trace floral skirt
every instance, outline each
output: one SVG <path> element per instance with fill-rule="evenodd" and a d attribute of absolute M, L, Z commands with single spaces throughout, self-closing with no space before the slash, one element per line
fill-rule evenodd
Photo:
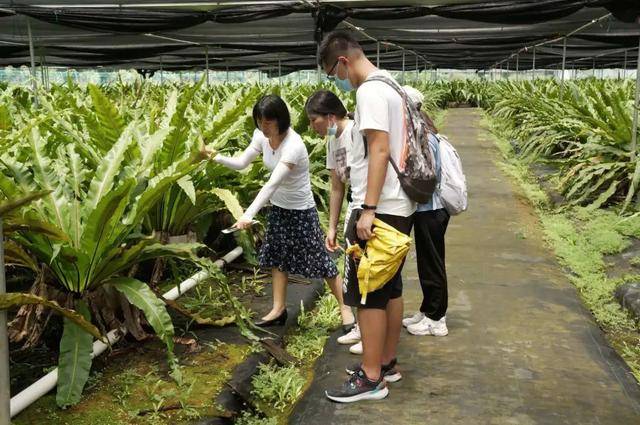
<path fill-rule="evenodd" d="M 268 219 L 265 240 L 261 248 L 259 256 L 259 263 L 262 268 L 276 268 L 286 273 L 301 275 L 307 278 L 328 278 L 335 277 L 338 273 L 337 267 L 329 256 L 324 244 L 324 235 L 320 227 L 316 207 L 305 210 L 293 210 L 272 206 Z"/>

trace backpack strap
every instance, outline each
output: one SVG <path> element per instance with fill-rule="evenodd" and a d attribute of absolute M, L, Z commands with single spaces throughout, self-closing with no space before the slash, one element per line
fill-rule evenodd
<path fill-rule="evenodd" d="M 410 131 L 415 135 L 415 130 L 413 125 L 413 121 L 411 117 L 411 110 L 409 106 L 409 101 L 407 97 L 406 93 L 399 84 L 395 81 L 385 76 L 374 76 L 366 79 L 362 84 L 374 81 L 379 81 L 384 83 L 393 88 L 401 97 L 403 101 L 404 108 L 409 118 L 404 120 L 409 123 Z M 398 166 L 390 155 L 389 159 L 392 166 L 398 175 L 402 174 L 401 173 Z M 368 143 L 365 136 L 363 136 L 364 146 L 364 157 L 367 158 L 368 154 Z"/>
<path fill-rule="evenodd" d="M 411 109 L 409 106 L 410 102 L 403 88 L 395 81 L 385 76 L 374 76 L 364 80 L 363 84 L 368 82 L 375 81 L 379 81 L 384 83 L 393 88 L 401 97 L 403 101 L 406 111 L 410 118 L 411 114 Z M 413 121 L 409 118 L 409 122 L 411 126 L 411 132 L 415 133 L 413 126 Z"/>

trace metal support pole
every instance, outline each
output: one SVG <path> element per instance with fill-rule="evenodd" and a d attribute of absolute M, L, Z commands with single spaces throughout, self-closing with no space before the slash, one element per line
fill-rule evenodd
<path fill-rule="evenodd" d="M 205 64 L 206 80 L 206 84 L 208 88 L 210 84 L 209 75 L 209 59 L 208 46 L 205 46 Z"/>
<path fill-rule="evenodd" d="M 9 346 L 7 326 L 7 310 L 0 310 L 0 425 L 10 425 L 10 381 L 9 358 Z M 0 294 L 6 293 L 4 257 L 4 239 L 3 232 L 2 217 L 0 217 Z"/>
<path fill-rule="evenodd" d="M 278 81 L 279 85 L 282 85 L 282 80 L 281 63 L 281 59 L 279 59 L 278 62 Z"/>
<path fill-rule="evenodd" d="M 164 81 L 163 68 L 163 58 L 161 54 L 160 59 L 160 82 L 162 86 Z"/>
<path fill-rule="evenodd" d="M 595 78 L 595 73 L 596 61 L 594 57 L 592 60 L 592 77 Z"/>
<path fill-rule="evenodd" d="M 376 67 L 380 68 L 380 43 L 378 40 L 377 44 L 377 48 L 376 63 Z"/>
<path fill-rule="evenodd" d="M 563 48 L 562 69 L 561 81 L 560 90 L 560 96 L 562 100 L 564 90 L 565 71 L 566 67 L 566 45 L 567 39 L 565 36 L 563 43 Z"/>
<path fill-rule="evenodd" d="M 320 55 L 320 44 L 317 40 L 316 43 L 316 61 L 317 77 L 316 79 L 318 84 L 322 83 L 324 73 L 324 69 L 323 71 L 322 66 Z M 319 38 L 322 39 L 322 36 Z"/>
<path fill-rule="evenodd" d="M 31 28 L 30 22 L 30 18 L 27 17 L 27 26 L 29 42 L 29 49 L 31 66 L 32 82 L 32 88 L 36 106 L 38 105 L 37 80 L 35 66 L 35 57 L 34 46 Z"/>
<path fill-rule="evenodd" d="M 417 55 L 416 56 L 416 84 L 419 80 L 419 59 Z"/>
<path fill-rule="evenodd" d="M 516 56 L 516 80 L 519 80 L 519 52 Z"/>
<path fill-rule="evenodd" d="M 229 80 L 229 69 L 227 65 L 226 70 L 226 74 L 225 81 L 228 82 Z"/>
<path fill-rule="evenodd" d="M 627 50 L 625 50 L 624 55 L 623 76 L 623 79 L 626 79 L 627 73 L 627 54 L 628 54 Z"/>
<path fill-rule="evenodd" d="M 636 157 L 637 138 L 638 126 L 638 109 L 640 106 L 640 36 L 639 39 L 639 46 L 637 59 L 636 78 L 636 84 L 635 105 L 633 119 L 632 135 L 631 152 L 631 162 L 635 161 Z"/>
<path fill-rule="evenodd" d="M 536 63 L 536 48 L 534 45 L 533 50 L 533 56 L 532 73 L 532 79 L 536 80 L 535 79 Z"/>
<path fill-rule="evenodd" d="M 45 77 L 45 72 L 44 59 L 41 51 L 40 53 L 40 60 L 39 58 L 40 66 L 40 75 L 42 86 L 46 91 L 47 89 Z"/>
<path fill-rule="evenodd" d="M 405 83 L 405 52 L 403 49 L 402 54 L 402 76 L 401 78 L 403 86 Z"/>

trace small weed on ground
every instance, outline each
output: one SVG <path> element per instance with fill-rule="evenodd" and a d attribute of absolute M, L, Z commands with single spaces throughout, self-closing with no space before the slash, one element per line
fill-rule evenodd
<path fill-rule="evenodd" d="M 252 394 L 263 402 L 267 403 L 280 411 L 284 411 L 287 407 L 298 399 L 302 394 L 303 389 L 305 385 L 305 380 L 298 369 L 294 366 L 282 367 L 278 367 L 271 365 L 259 365 L 259 373 L 254 376 L 252 383 L 253 387 Z"/>

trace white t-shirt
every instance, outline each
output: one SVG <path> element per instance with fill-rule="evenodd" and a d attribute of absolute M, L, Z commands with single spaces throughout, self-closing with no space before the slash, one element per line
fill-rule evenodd
<path fill-rule="evenodd" d="M 390 155 L 398 163 L 405 139 L 404 120 L 404 107 L 402 98 L 392 87 L 381 81 L 364 82 L 356 91 L 356 107 L 354 127 L 352 133 L 353 140 L 348 162 L 350 169 L 350 179 L 353 202 L 356 206 L 363 204 L 366 194 L 369 156 L 365 157 L 365 151 L 363 135 L 365 130 L 380 130 L 389 133 Z M 397 174 L 389 162 L 383 188 L 377 206 L 378 213 L 407 217 L 414 213 L 416 209 L 416 203 L 409 199 L 401 186 Z M 378 75 L 383 75 L 388 78 L 392 78 L 389 72 L 378 70 L 370 74 L 368 78 Z"/>
<path fill-rule="evenodd" d="M 347 158 L 351 149 L 352 141 L 352 131 L 354 123 L 353 121 L 349 120 L 345 126 L 339 137 L 332 137 L 327 144 L 326 168 L 330 170 L 335 170 L 337 175 L 344 184 L 349 180 L 349 171 L 347 162 Z"/>
<path fill-rule="evenodd" d="M 304 210 L 314 207 L 315 203 L 311 189 L 309 170 L 309 160 L 307 150 L 300 136 L 294 130 L 290 128 L 284 140 L 275 151 L 271 148 L 268 138 L 257 128 L 254 132 L 250 146 L 262 154 L 264 166 L 272 172 L 279 162 L 295 165 L 273 194 L 270 199 L 271 204 L 286 209 Z"/>

